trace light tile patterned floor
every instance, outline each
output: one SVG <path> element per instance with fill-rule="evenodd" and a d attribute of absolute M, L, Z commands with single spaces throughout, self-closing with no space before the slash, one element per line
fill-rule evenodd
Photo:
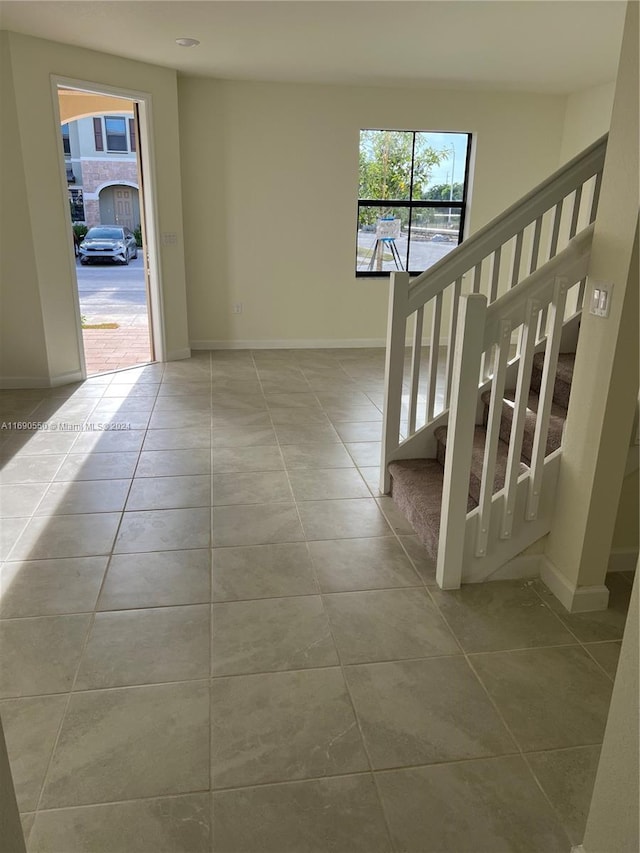
<path fill-rule="evenodd" d="M 376 350 L 197 352 L 192 359 L 101 376 L 65 390 L 1 392 L 2 420 L 33 427 L 0 431 L 2 538 L 0 707 L 30 853 L 382 853 L 390 850 L 417 853 L 565 852 L 581 837 L 599 752 L 631 585 L 629 575 L 610 576 L 611 608 L 602 614 L 565 615 L 539 582 L 498 582 L 445 593 L 435 587 L 434 568 L 407 524 L 377 489 L 383 352 Z"/>

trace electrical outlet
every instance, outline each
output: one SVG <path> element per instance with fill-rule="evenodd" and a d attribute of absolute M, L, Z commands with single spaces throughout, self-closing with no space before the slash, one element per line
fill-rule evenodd
<path fill-rule="evenodd" d="M 243 310 L 243 306 L 242 303 L 236 303 L 232 305 L 232 313 L 235 314 L 241 314 Z"/>

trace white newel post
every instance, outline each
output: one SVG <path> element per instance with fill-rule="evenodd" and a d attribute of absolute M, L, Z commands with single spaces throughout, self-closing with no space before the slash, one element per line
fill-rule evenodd
<path fill-rule="evenodd" d="M 453 366 L 453 383 L 447 439 L 442 507 L 436 577 L 438 585 L 444 589 L 455 589 L 460 587 L 462 574 L 470 471 L 477 404 L 481 357 L 483 349 L 487 300 L 483 294 L 469 294 L 461 298 Z"/>
<path fill-rule="evenodd" d="M 410 275 L 405 272 L 391 273 L 388 316 L 386 357 L 385 366 L 385 386 L 384 409 L 380 472 L 380 488 L 383 493 L 388 494 L 390 490 L 390 477 L 387 470 L 390 453 L 398 447 L 401 414 L 408 293 Z"/>

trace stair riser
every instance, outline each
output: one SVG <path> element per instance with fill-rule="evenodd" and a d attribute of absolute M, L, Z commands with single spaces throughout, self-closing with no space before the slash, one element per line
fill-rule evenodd
<path fill-rule="evenodd" d="M 407 518 L 432 559 L 437 561 L 441 504 L 444 488 L 444 474 L 447 434 L 447 426 L 438 426 L 433 433 L 436 449 L 436 459 L 428 458 L 407 459 L 390 463 L 391 495 L 397 507 Z M 508 391 L 503 403 L 496 455 L 493 495 L 504 488 L 508 459 L 508 445 L 510 440 L 514 412 L 513 393 Z M 485 428 L 475 427 L 469 484 L 468 512 L 480 503 L 484 450 L 487 438 L 486 429 L 490 399 L 490 393 L 481 396 L 485 406 Z M 540 388 L 543 360 L 537 357 L 532 374 L 531 394 L 527 402 L 520 468 L 520 473 L 525 473 L 533 451 L 538 405 L 536 394 Z M 550 454 L 560 446 L 564 421 L 563 407 L 567 405 L 570 383 L 558 376 L 554 392 L 554 405 L 551 410 L 546 455 Z M 568 365 L 566 357 L 559 368 L 567 377 Z"/>
<path fill-rule="evenodd" d="M 559 374 L 555 378 L 552 401 L 566 410 L 568 407 L 571 385 L 571 379 Z M 533 363 L 530 389 L 538 394 L 540 393 L 542 377 L 543 363 L 543 358 L 536 356 Z M 572 371 L 567 361 L 564 364 L 560 363 L 559 370 L 566 374 L 572 375 Z M 561 360 L 567 356 L 560 356 Z"/>
<path fill-rule="evenodd" d="M 532 413 L 526 416 L 521 455 L 521 459 L 525 464 L 530 464 L 532 455 L 536 423 L 536 415 Z M 545 454 L 547 456 L 560 447 L 562 434 L 562 423 L 554 423 L 550 425 Z M 513 410 L 505 403 L 503 407 L 503 413 L 500 425 L 500 439 L 508 444 L 510 440 Z M 485 420 L 489 411 L 485 410 Z"/>
<path fill-rule="evenodd" d="M 479 472 L 472 470 L 470 471 L 469 488 L 469 493 L 476 505 L 480 502 L 481 484 L 482 484 L 481 473 L 481 467 Z M 504 487 L 504 472 L 499 470 L 495 473 L 493 494 L 494 494 Z M 437 450 L 437 459 L 444 468 L 446 448 L 442 441 L 438 441 Z"/>
<path fill-rule="evenodd" d="M 415 460 L 418 464 L 412 466 L 412 460 L 391 463 L 389 469 L 391 476 L 391 495 L 397 507 L 408 519 L 420 540 L 433 560 L 437 560 L 443 480 L 443 469 L 435 459 Z M 476 504 L 469 498 L 468 511 L 472 510 Z"/>

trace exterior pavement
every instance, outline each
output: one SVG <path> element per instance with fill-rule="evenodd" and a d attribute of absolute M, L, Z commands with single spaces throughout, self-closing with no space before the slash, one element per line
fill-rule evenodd
<path fill-rule="evenodd" d="M 117 323 L 118 329 L 83 329 L 85 356 L 88 375 L 121 369 L 148 362 L 152 359 L 142 253 L 136 260 L 132 260 L 128 266 L 105 264 L 84 266 L 76 264 L 80 307 L 84 325 L 96 325 L 106 323 Z"/>

